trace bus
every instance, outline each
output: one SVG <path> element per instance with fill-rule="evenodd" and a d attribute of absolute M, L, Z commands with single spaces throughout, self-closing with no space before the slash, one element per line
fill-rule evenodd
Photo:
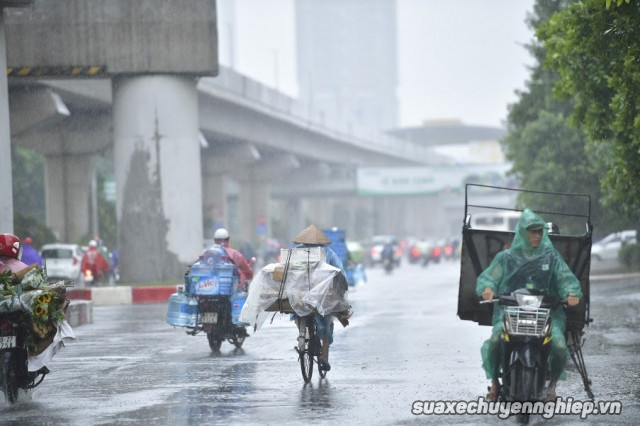
<path fill-rule="evenodd" d="M 471 214 L 470 223 L 471 228 L 476 229 L 507 231 L 514 231 L 521 216 L 521 212 L 511 211 L 497 211 L 495 212 L 484 212 Z"/>

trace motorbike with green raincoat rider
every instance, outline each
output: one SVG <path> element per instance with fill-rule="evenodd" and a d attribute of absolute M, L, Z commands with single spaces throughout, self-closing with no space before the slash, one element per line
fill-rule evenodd
<path fill-rule="evenodd" d="M 498 253 L 490 264 L 479 276 L 476 283 L 476 294 L 486 300 L 490 300 L 499 295 L 523 288 L 540 290 L 551 296 L 566 300 L 569 307 L 576 306 L 583 295 L 580 283 L 553 244 L 548 235 L 547 223 L 537 214 L 528 208 L 523 211 L 515 230 L 515 235 L 510 247 Z M 556 397 L 555 390 L 557 381 L 565 378 L 564 369 L 569 354 L 565 338 L 566 316 L 563 307 L 559 306 L 551 312 L 552 332 L 551 348 L 548 361 L 548 374 L 549 380 L 547 400 L 555 401 Z M 499 380 L 501 363 L 500 343 L 504 310 L 496 304 L 493 312 L 491 337 L 482 344 L 481 352 L 483 365 L 487 378 L 491 380 L 491 386 L 487 395 L 488 400 L 497 401 L 500 388 Z"/>

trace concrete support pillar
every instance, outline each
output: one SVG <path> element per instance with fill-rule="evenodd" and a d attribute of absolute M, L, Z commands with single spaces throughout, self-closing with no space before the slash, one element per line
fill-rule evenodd
<path fill-rule="evenodd" d="M 218 227 L 223 227 L 227 226 L 227 210 L 226 206 L 227 202 L 227 178 L 221 175 L 203 176 L 202 181 L 203 189 L 202 193 L 203 199 L 204 235 L 205 239 L 213 239 L 213 234 Z"/>
<path fill-rule="evenodd" d="M 4 24 L 4 12 L 2 7 L 0 7 L 0 233 L 13 233 L 13 204 L 12 181 L 11 155 L 10 142 L 9 113 L 9 109 L 6 68 L 7 70 Z"/>
<path fill-rule="evenodd" d="M 334 198 L 325 197 L 321 198 L 308 198 L 303 201 L 304 209 L 302 216 L 303 221 L 308 225 L 312 223 L 321 229 L 327 229 L 332 227 L 334 222 L 332 217 Z"/>
<path fill-rule="evenodd" d="M 260 228 L 266 232 L 265 236 L 269 236 L 270 217 L 269 212 L 270 184 L 255 182 L 247 182 L 241 184 L 239 195 L 239 206 L 241 218 L 240 225 L 240 235 L 234 237 L 238 245 L 242 241 L 257 242 L 260 236 L 258 233 L 258 223 L 259 219 L 264 221 L 265 228 Z"/>
<path fill-rule="evenodd" d="M 46 213 L 46 225 L 51 228 L 58 239 L 63 242 L 80 242 L 95 233 L 95 228 L 92 229 L 92 219 L 95 215 L 91 208 L 92 189 L 95 173 L 95 155 L 57 155 L 45 157 L 44 173 Z"/>
<path fill-rule="evenodd" d="M 304 218 L 302 212 L 301 199 L 296 197 L 290 197 L 283 200 L 282 208 L 281 221 L 283 222 L 285 231 L 287 235 L 285 237 L 286 243 L 291 243 L 292 239 L 309 224 L 305 224 Z"/>
<path fill-rule="evenodd" d="M 120 251 L 120 270 L 123 281 L 136 282 L 164 281 L 182 278 L 187 265 L 196 260 L 203 246 L 202 194 L 197 92 L 195 81 L 191 78 L 166 75 L 132 77 L 119 76 L 113 80 L 114 157 L 117 197 L 118 235 L 118 247 Z"/>

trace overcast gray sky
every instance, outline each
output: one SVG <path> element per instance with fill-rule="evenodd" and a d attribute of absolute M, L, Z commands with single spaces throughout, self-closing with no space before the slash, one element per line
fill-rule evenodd
<path fill-rule="evenodd" d="M 506 120 L 508 104 L 516 101 L 515 89 L 523 89 L 529 73 L 527 66 L 534 62 L 522 45 L 533 40 L 533 33 L 525 24 L 526 15 L 532 11 L 535 0 L 397 0 L 398 56 L 400 124 L 404 126 L 416 126 L 427 120 L 460 119 L 464 124 L 499 126 Z M 294 0 L 218 0 L 220 59 L 221 63 L 292 96 L 297 96 L 297 82 L 295 68 Z"/>

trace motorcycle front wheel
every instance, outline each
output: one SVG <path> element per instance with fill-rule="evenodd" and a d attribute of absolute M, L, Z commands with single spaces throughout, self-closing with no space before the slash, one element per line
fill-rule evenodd
<path fill-rule="evenodd" d="M 237 349 L 238 347 L 238 349 L 242 347 L 243 343 L 245 340 L 245 336 L 235 336 L 232 340 L 232 342 Z"/>
<path fill-rule="evenodd" d="M 0 376 L 2 388 L 4 392 L 5 399 L 8 403 L 13 404 L 17 402 L 19 389 L 17 381 L 17 375 L 15 369 L 15 362 L 13 359 L 11 352 L 7 351 L 2 354 L 1 376 Z"/>
<path fill-rule="evenodd" d="M 517 371 L 512 372 L 516 374 L 517 380 L 516 388 L 518 391 L 518 398 L 514 399 L 522 402 L 526 402 L 528 401 L 535 402 L 538 395 L 536 376 L 537 378 L 536 370 L 535 368 L 525 367 L 523 365 L 519 365 Z M 518 424 L 528 424 L 530 419 L 530 413 L 520 413 L 516 415 L 516 420 Z"/>

